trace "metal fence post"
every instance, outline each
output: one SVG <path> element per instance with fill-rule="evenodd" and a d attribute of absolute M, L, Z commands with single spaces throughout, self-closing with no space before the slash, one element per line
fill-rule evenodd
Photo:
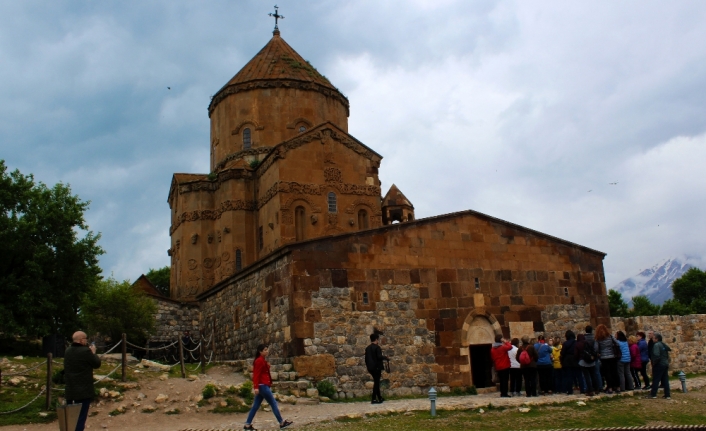
<path fill-rule="evenodd" d="M 122 377 L 121 375 L 122 382 L 126 382 L 127 355 L 127 350 L 126 335 L 124 332 L 122 335 Z"/>
<path fill-rule="evenodd" d="M 46 410 L 49 410 L 51 408 L 52 392 L 52 359 L 53 355 L 50 351 L 47 355 L 47 367 L 46 390 Z"/>
<path fill-rule="evenodd" d="M 181 371 L 182 378 L 186 378 L 184 359 L 184 349 L 183 342 L 182 338 L 178 336 L 179 356 Z"/>

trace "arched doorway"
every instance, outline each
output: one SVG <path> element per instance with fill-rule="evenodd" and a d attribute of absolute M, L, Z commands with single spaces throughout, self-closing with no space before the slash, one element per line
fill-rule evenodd
<path fill-rule="evenodd" d="M 469 357 L 473 384 L 478 388 L 492 387 L 491 374 L 492 359 L 489 353 L 495 338 L 495 334 L 492 326 L 486 317 L 476 316 L 471 322 L 468 334 L 469 350 Z"/>
<path fill-rule="evenodd" d="M 480 313 L 473 311 L 467 317 L 463 325 L 463 343 L 468 350 L 470 374 L 472 384 L 478 388 L 482 388 L 494 386 L 491 375 L 492 360 L 490 354 L 490 350 L 495 339 L 496 334 L 502 334 L 500 326 L 496 319 L 491 314 Z"/>

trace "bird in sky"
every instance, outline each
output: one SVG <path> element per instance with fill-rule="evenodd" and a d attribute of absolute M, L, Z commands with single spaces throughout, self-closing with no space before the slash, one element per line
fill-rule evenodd
<path fill-rule="evenodd" d="M 608 184 L 610 185 L 617 185 L 618 184 L 617 180 L 616 182 L 612 182 Z"/>
<path fill-rule="evenodd" d="M 171 87 L 167 87 L 168 90 L 171 90 Z"/>
<path fill-rule="evenodd" d="M 591 190 L 588 190 L 588 192 L 592 192 L 592 188 Z"/>

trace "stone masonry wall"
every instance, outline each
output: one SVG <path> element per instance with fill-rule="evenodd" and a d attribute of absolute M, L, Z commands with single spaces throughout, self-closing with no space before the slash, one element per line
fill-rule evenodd
<path fill-rule="evenodd" d="M 417 318 L 414 309 L 419 298 L 419 289 L 410 285 L 383 285 L 380 294 L 381 300 L 375 303 L 375 309 L 370 311 L 357 311 L 349 288 L 323 287 L 312 293 L 312 310 L 321 314 L 321 320 L 314 324 L 314 337 L 304 339 L 306 355 L 332 355 L 334 359 L 336 376 L 330 379 L 339 390 L 338 397 L 368 396 L 372 387 L 372 379 L 366 368 L 364 358 L 365 348 L 370 344 L 369 335 L 376 330 L 383 332 L 382 343 L 383 354 L 390 358 L 391 373 L 382 375 L 386 381 L 387 393 L 399 395 L 421 394 L 423 389 L 437 384 L 434 350 L 435 342 L 434 332 L 427 329 L 426 320 Z"/>
<path fill-rule="evenodd" d="M 197 338 L 199 332 L 200 310 L 198 303 L 182 303 L 167 299 L 160 298 L 152 296 L 152 300 L 156 303 L 158 310 L 155 316 L 156 322 L 155 327 L 156 331 L 150 339 L 150 342 L 168 342 L 173 341 L 182 335 L 184 331 L 189 331 L 192 337 Z"/>
<path fill-rule="evenodd" d="M 577 335 L 585 332 L 585 327 L 591 324 L 590 305 L 574 305 L 560 304 L 546 307 L 541 314 L 542 321 L 544 324 L 544 331 L 536 334 L 543 334 L 547 339 L 557 337 L 564 340 L 566 331 L 571 330 Z"/>
<path fill-rule="evenodd" d="M 285 256 L 263 265 L 242 277 L 233 279 L 215 293 L 201 300 L 202 318 L 202 326 L 214 329 L 215 359 L 221 361 L 253 358 L 258 344 L 264 343 L 269 344 L 272 357 L 277 358 L 288 357 L 288 344 L 291 340 L 291 329 L 290 296 L 284 293 L 291 280 L 288 275 L 290 258 Z"/>
<path fill-rule="evenodd" d="M 682 370 L 686 372 L 706 372 L 706 315 L 671 316 L 643 316 L 630 318 L 612 317 L 611 322 L 614 331 L 623 330 L 628 336 L 640 331 L 646 332 L 650 330 L 661 333 L 664 341 L 669 345 L 672 350 L 670 354 L 670 370 L 677 371 Z"/>

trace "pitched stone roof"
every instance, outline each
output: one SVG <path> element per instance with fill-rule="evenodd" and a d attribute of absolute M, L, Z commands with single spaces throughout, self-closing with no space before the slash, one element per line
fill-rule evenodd
<path fill-rule="evenodd" d="M 279 32 L 275 30 L 274 37 L 225 85 L 231 85 L 243 83 L 255 80 L 270 79 L 287 79 L 314 82 L 332 89 L 336 89 L 330 82 L 305 60 L 285 41 L 280 37 Z"/>
<path fill-rule="evenodd" d="M 141 290 L 145 293 L 152 296 L 161 297 L 165 297 L 143 273 L 133 284 L 132 287 Z"/>
<path fill-rule="evenodd" d="M 280 35 L 279 30 L 275 30 L 271 39 L 235 76 L 214 95 L 209 108 L 209 116 L 217 104 L 230 94 L 257 88 L 282 86 L 286 87 L 297 86 L 303 89 L 317 91 L 337 99 L 348 109 L 348 100 L 327 78 L 322 75 L 310 64 L 299 55 Z"/>
<path fill-rule="evenodd" d="M 411 202 L 406 197 L 397 187 L 394 183 L 389 190 L 383 199 L 382 205 L 383 207 L 390 206 L 408 206 L 414 208 Z"/>

